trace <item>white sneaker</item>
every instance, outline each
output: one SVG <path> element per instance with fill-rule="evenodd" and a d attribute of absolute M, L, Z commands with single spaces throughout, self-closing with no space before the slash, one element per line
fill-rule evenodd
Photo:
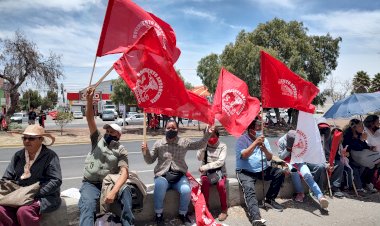
<path fill-rule="evenodd" d="M 375 186 L 371 183 L 370 183 L 366 185 L 366 189 L 370 192 L 372 193 L 376 193 L 377 191 L 377 189 L 373 187 Z"/>
<path fill-rule="evenodd" d="M 328 207 L 329 203 L 327 199 L 323 197 L 322 196 L 319 200 L 320 205 L 322 209 L 326 209 Z"/>

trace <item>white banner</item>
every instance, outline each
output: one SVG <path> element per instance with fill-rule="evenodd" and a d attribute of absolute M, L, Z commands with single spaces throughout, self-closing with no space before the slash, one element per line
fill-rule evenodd
<path fill-rule="evenodd" d="M 316 121 L 313 116 L 313 114 L 308 113 L 299 111 L 297 127 L 297 132 L 293 146 L 292 151 L 291 160 L 291 164 L 296 163 L 304 163 L 302 162 L 317 164 L 325 163 L 326 161 L 322 145 L 319 130 Z"/>

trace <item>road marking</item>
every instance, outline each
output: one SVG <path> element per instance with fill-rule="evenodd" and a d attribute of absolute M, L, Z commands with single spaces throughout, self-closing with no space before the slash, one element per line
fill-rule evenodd
<path fill-rule="evenodd" d="M 79 177 L 73 177 L 63 178 L 63 180 L 72 180 L 83 179 L 83 176 Z M 135 171 L 138 173 L 143 173 L 152 172 L 155 170 L 144 170 L 140 171 Z"/>

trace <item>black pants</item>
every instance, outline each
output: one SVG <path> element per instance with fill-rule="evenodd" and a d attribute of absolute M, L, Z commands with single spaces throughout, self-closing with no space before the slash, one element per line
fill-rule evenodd
<path fill-rule="evenodd" d="M 236 172 L 237 178 L 242 188 L 245 201 L 249 214 L 251 222 L 255 220 L 260 220 L 261 218 L 258 205 L 258 201 L 256 197 L 256 193 L 255 184 L 257 179 L 262 179 L 262 173 L 260 172 L 256 173 L 252 173 L 248 171 L 242 170 L 237 170 Z M 272 180 L 268 190 L 266 194 L 266 199 L 271 200 L 276 198 L 279 192 L 285 177 L 284 171 L 278 168 L 269 167 L 264 170 L 264 180 L 267 181 Z"/>

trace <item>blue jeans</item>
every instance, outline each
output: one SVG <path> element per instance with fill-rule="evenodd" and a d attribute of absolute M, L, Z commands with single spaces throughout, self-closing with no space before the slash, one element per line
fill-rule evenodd
<path fill-rule="evenodd" d="M 80 226 L 94 226 L 95 218 L 97 203 L 99 200 L 101 192 L 101 184 L 97 185 L 87 182 L 83 182 L 82 186 L 80 189 L 81 196 L 78 205 L 80 212 Z M 118 202 L 121 204 L 122 208 L 121 217 L 121 221 L 123 226 L 128 226 L 133 225 L 134 221 L 134 217 L 132 211 L 132 200 L 131 191 L 129 187 L 127 187 L 123 190 L 122 194 L 117 197 Z"/>
<path fill-rule="evenodd" d="M 190 202 L 191 196 L 191 189 L 188 181 L 186 177 L 187 176 L 182 176 L 180 180 L 176 183 L 169 183 L 164 177 L 161 176 L 155 177 L 154 182 L 155 186 L 154 191 L 154 206 L 155 212 L 160 215 L 163 211 L 164 201 L 166 193 L 168 189 L 172 188 L 178 191 L 180 195 L 179 215 L 180 214 L 187 214 L 188 208 Z"/>
<path fill-rule="evenodd" d="M 298 172 L 291 172 L 291 176 L 293 184 L 297 193 L 304 193 L 304 189 L 302 184 L 301 181 L 300 175 L 298 173 L 299 171 L 302 176 L 304 180 L 307 184 L 316 198 L 320 199 L 323 195 L 318 185 L 314 180 L 308 167 L 305 163 L 294 163 L 296 164 L 292 164 L 298 169 Z M 289 164 L 289 170 L 291 170 L 295 167 Z"/>

